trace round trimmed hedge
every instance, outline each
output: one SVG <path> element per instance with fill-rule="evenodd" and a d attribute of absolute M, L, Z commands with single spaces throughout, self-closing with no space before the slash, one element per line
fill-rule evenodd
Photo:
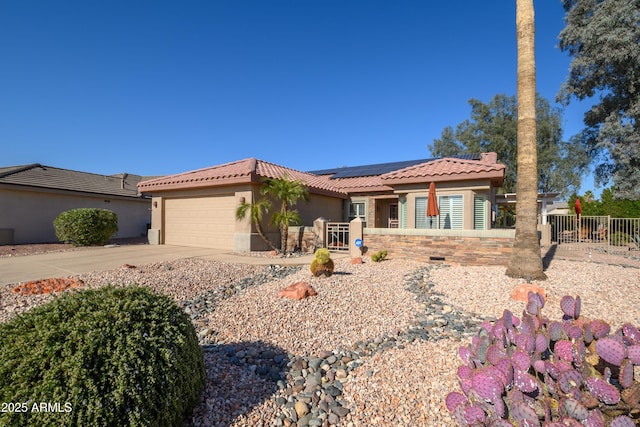
<path fill-rule="evenodd" d="M 136 286 L 122 287 L 108 286 L 100 289 L 66 293 L 52 301 L 20 315 L 0 325 L 0 401 L 12 411 L 0 412 L 0 425 L 23 426 L 180 426 L 198 402 L 204 386 L 206 376 L 203 356 L 191 319 L 169 297 L 157 294 L 146 288 Z"/>
<path fill-rule="evenodd" d="M 118 229 L 118 223 L 117 214 L 109 210 L 96 208 L 79 208 L 60 213 L 55 219 L 53 223 L 57 239 L 62 242 L 70 242 L 77 246 L 105 245 L 111 237 L 117 233 Z"/>

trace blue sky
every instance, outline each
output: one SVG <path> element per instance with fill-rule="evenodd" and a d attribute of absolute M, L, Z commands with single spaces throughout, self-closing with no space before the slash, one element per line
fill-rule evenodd
<path fill-rule="evenodd" d="M 126 172 L 147 175 L 173 174 L 253 156 L 300 170 L 307 170 L 429 157 L 428 147 L 446 126 L 454 126 L 470 116 L 469 98 L 488 101 L 497 93 L 516 94 L 515 1 L 482 2 L 286 0 L 136 1 L 0 1 L 0 94 L 0 139 L 2 146 L 0 166 L 36 163 L 103 174 Z M 561 0 L 536 1 L 538 91 L 552 102 L 568 70 L 569 58 L 557 49 L 557 35 L 564 26 Z M 581 130 L 584 105 L 576 104 L 565 110 L 565 138 Z M 582 190 L 593 188 L 592 179 L 586 179 Z"/>

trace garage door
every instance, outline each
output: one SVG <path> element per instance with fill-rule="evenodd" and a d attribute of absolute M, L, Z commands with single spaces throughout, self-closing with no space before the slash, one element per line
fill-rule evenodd
<path fill-rule="evenodd" d="M 165 199 L 164 209 L 165 217 L 165 243 L 174 245 L 206 247 L 233 250 L 233 235 L 235 224 L 235 199 L 233 195 L 226 196 L 187 198 Z"/>

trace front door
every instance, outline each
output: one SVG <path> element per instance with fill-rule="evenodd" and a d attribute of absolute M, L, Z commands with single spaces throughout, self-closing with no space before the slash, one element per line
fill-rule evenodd
<path fill-rule="evenodd" d="M 397 202 L 389 205 L 389 213 L 388 228 L 399 228 L 399 213 L 398 206 Z"/>

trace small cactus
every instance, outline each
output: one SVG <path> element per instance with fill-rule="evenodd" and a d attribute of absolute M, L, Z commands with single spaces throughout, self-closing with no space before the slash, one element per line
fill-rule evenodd
<path fill-rule="evenodd" d="M 330 256 L 330 251 L 325 248 L 321 248 L 316 250 L 314 254 L 314 259 L 311 264 L 310 269 L 313 275 L 317 277 L 323 275 L 327 277 L 332 276 L 334 269 L 334 263 Z"/>

